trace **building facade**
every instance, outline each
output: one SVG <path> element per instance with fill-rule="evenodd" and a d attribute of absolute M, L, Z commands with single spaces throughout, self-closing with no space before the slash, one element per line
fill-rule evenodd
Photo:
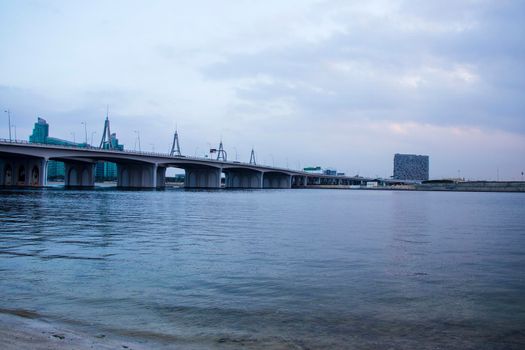
<path fill-rule="evenodd" d="M 34 125 L 33 131 L 29 138 L 29 142 L 33 143 L 37 143 L 59 145 L 65 145 L 72 146 L 85 147 L 85 144 L 79 144 L 57 138 L 49 137 L 49 125 L 45 119 L 38 117 L 37 121 Z M 51 160 L 48 163 L 48 179 L 52 180 L 63 180 L 65 172 L 65 166 L 63 162 Z"/>
<path fill-rule="evenodd" d="M 394 159 L 394 164 L 393 179 L 402 180 L 406 180 L 425 181 L 429 179 L 429 156 L 425 155 L 403 154 L 395 154 Z"/>

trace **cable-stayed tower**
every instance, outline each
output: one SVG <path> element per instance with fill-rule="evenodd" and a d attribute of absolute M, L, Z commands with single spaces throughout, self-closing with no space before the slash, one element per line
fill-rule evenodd
<path fill-rule="evenodd" d="M 102 137 L 101 142 L 99 148 L 104 149 L 113 149 L 113 145 L 111 141 L 110 123 L 109 118 L 109 105 L 107 108 L 106 119 L 104 125 L 104 130 L 102 134 Z M 107 145 L 107 147 L 103 146 Z"/>
<path fill-rule="evenodd" d="M 256 165 L 256 160 L 254 150 L 252 147 L 251 154 L 249 164 L 251 164 Z"/>
<path fill-rule="evenodd" d="M 220 143 L 219 148 L 217 152 L 217 160 L 227 161 L 227 154 L 223 147 L 223 144 L 221 139 Z"/>
<path fill-rule="evenodd" d="M 171 150 L 170 153 L 171 156 L 181 156 L 181 153 L 179 143 L 179 139 L 177 130 L 175 130 L 174 137 Z"/>

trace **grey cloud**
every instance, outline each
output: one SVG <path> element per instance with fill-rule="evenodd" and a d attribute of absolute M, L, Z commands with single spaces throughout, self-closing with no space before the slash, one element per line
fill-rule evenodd
<path fill-rule="evenodd" d="M 451 8 L 411 4 L 414 15 L 421 16 L 420 20 L 442 20 L 445 27 L 451 22 L 464 20 L 467 26 L 465 30 L 407 31 L 399 30 L 393 23 L 383 22 L 378 18 L 372 18 L 364 24 L 352 25 L 352 18 L 347 18 L 349 29 L 318 43 L 295 44 L 285 48 L 269 49 L 256 54 L 228 56 L 225 61 L 206 67 L 203 72 L 210 79 L 233 79 L 239 81 L 238 98 L 255 104 L 271 99 L 288 98 L 303 116 L 317 118 L 321 116 L 335 118 L 369 118 L 424 122 L 439 125 L 455 125 L 497 128 L 525 133 L 524 110 L 525 43 L 521 28 L 525 18 L 525 5 L 517 2 L 503 3 L 464 3 Z M 434 80 L 424 82 L 416 89 L 403 89 L 393 83 L 398 79 L 428 67 L 447 73 L 463 67 L 471 68 L 475 81 L 471 85 L 440 79 L 438 75 Z M 346 62 L 355 65 L 347 72 L 335 72 L 329 68 L 329 63 Z M 271 82 L 256 80 L 260 76 L 269 77 Z"/>

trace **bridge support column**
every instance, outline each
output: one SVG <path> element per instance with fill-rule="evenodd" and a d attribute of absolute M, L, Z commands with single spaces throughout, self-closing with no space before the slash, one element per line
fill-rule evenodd
<path fill-rule="evenodd" d="M 276 173 L 268 172 L 264 174 L 263 181 L 263 188 L 272 188 L 287 189 L 292 187 L 292 176 L 287 174 L 281 173 Z"/>
<path fill-rule="evenodd" d="M 164 188 L 166 183 L 166 167 L 158 166 L 156 170 L 157 175 L 156 178 L 156 188 Z"/>
<path fill-rule="evenodd" d="M 0 186 L 26 186 L 41 187 L 46 185 L 47 169 L 47 159 L 43 158 L 18 158 L 11 157 L 0 160 Z"/>
<path fill-rule="evenodd" d="M 5 172 L 6 162 L 4 159 L 0 159 L 0 187 L 5 185 Z"/>
<path fill-rule="evenodd" d="M 126 188 L 153 188 L 164 187 L 165 183 L 165 176 L 166 168 L 159 166 L 156 164 L 139 164 L 117 163 L 117 187 Z"/>
<path fill-rule="evenodd" d="M 95 163 L 71 162 L 65 161 L 65 187 L 94 187 L 95 181 Z"/>
<path fill-rule="evenodd" d="M 262 188 L 263 184 L 263 172 L 253 171 L 228 170 L 226 173 L 226 179 L 225 184 L 226 188 Z"/>
<path fill-rule="evenodd" d="M 308 177 L 304 176 L 294 175 L 296 176 L 292 176 L 292 187 L 298 188 L 307 187 L 307 178 Z"/>
<path fill-rule="evenodd" d="M 210 168 L 189 168 L 185 169 L 185 182 L 184 184 L 185 188 L 221 188 L 221 178 L 222 170 L 219 168 Z"/>

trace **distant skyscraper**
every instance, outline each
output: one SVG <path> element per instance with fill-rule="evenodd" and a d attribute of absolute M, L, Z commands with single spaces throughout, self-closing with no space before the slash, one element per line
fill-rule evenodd
<path fill-rule="evenodd" d="M 46 143 L 47 139 L 49 135 L 49 125 L 46 121 L 45 119 L 38 117 L 37 121 L 34 125 L 34 127 L 32 135 L 30 135 L 29 140 L 32 143 Z"/>
<path fill-rule="evenodd" d="M 424 155 L 402 154 L 395 154 L 394 159 L 394 167 L 393 178 L 400 180 L 417 180 L 424 181 L 429 179 L 429 156 Z"/>
<path fill-rule="evenodd" d="M 49 135 L 49 125 L 45 119 L 38 117 L 37 121 L 34 125 L 33 133 L 29 137 L 29 142 L 34 143 L 39 143 L 57 145 L 64 145 L 81 147 L 85 147 L 87 144 L 79 144 L 69 141 L 51 137 Z M 52 180 L 64 179 L 65 168 L 64 163 L 58 161 L 50 160 L 48 163 L 48 178 Z"/>

